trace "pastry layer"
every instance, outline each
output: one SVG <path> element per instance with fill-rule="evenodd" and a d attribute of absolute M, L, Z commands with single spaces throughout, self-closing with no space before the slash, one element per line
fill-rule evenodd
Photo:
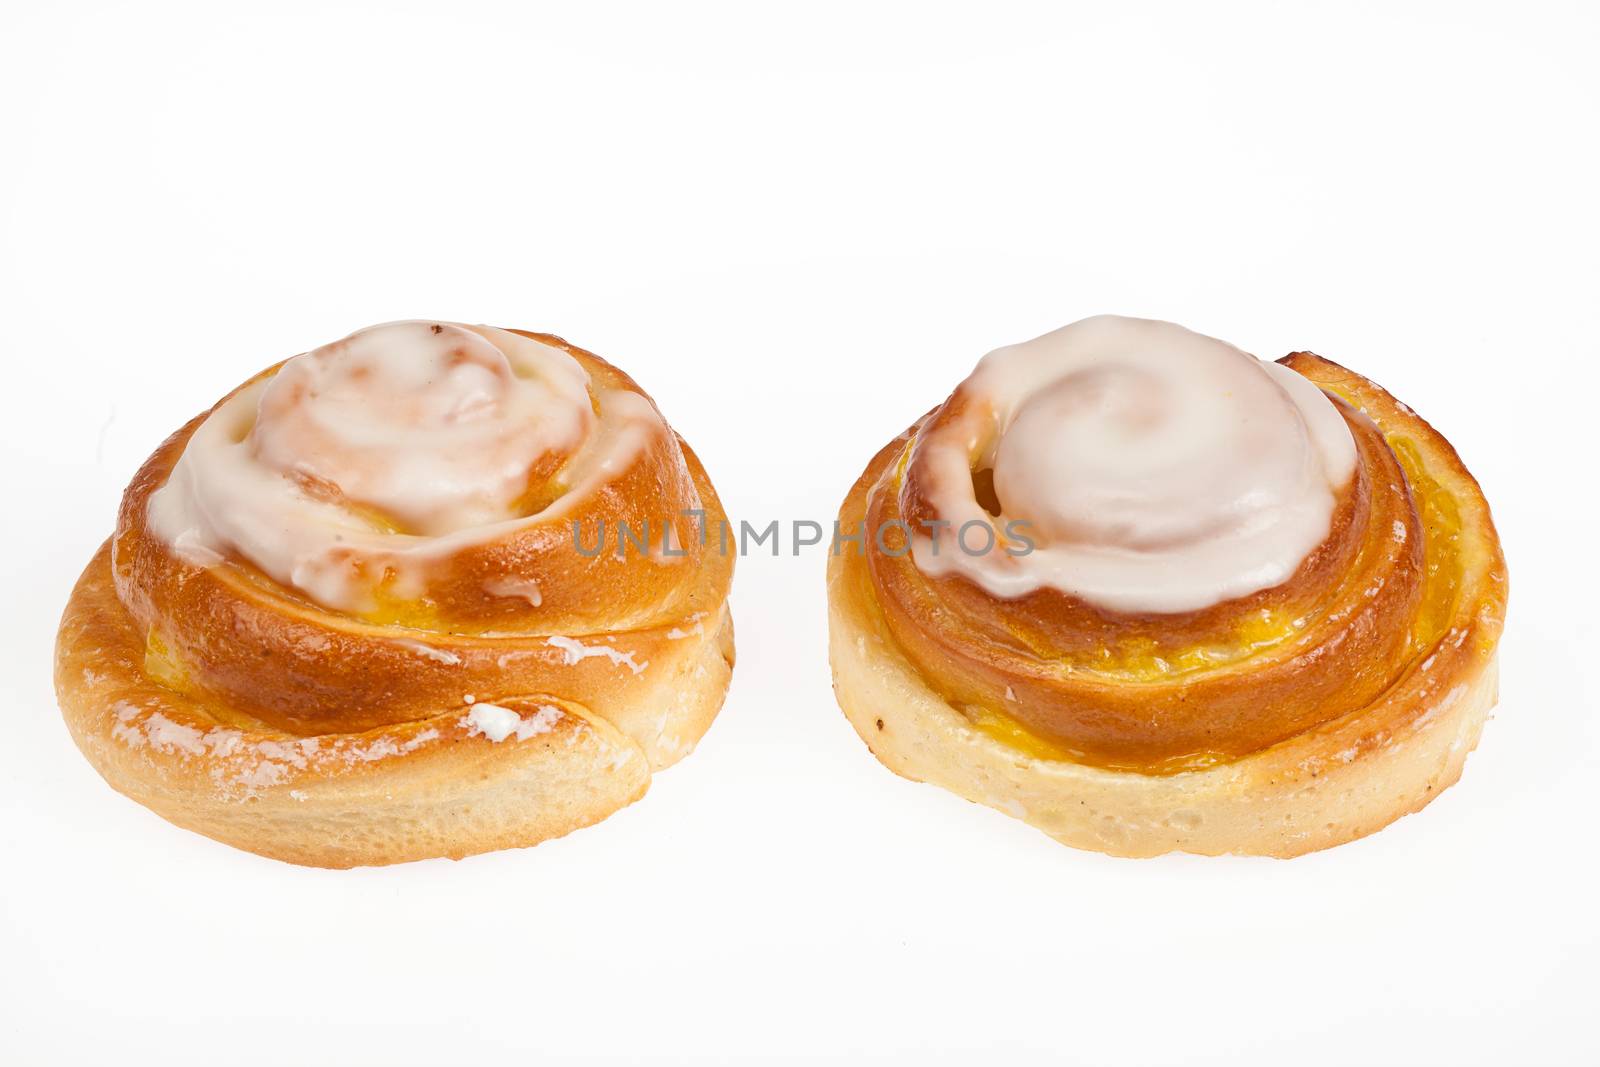
<path fill-rule="evenodd" d="M 57 641 L 57 691 L 78 745 L 110 784 L 178 824 L 266 856 L 328 866 L 384 863 L 530 844 L 598 820 L 644 793 L 650 774 L 688 753 L 720 707 L 734 661 L 728 596 L 734 559 L 697 535 L 726 517 L 704 468 L 631 379 L 601 359 L 551 336 L 413 322 L 364 332 L 263 372 L 172 436 L 146 461 L 124 496 L 117 531 L 90 563 L 71 599 Z"/>
<path fill-rule="evenodd" d="M 1283 646 L 1317 624 L 1277 627 L 1254 608 L 1212 614 L 1198 633 L 1181 626 L 1163 655 L 1067 670 L 1046 641 L 1015 648 L 1013 631 L 994 623 L 1006 610 L 971 584 L 934 603 L 939 625 L 922 627 L 906 612 L 880 555 L 842 552 L 829 561 L 831 653 L 839 702 L 870 747 L 891 768 L 1026 819 L 1071 844 L 1129 856 L 1176 850 L 1294 855 L 1363 835 L 1418 807 L 1455 779 L 1495 699 L 1494 654 L 1505 612 L 1506 572 L 1486 502 L 1450 446 L 1419 417 L 1372 383 L 1321 358 L 1300 352 L 1282 362 L 1348 404 L 1347 419 L 1372 452 L 1364 469 L 1383 473 L 1372 490 L 1393 495 L 1414 517 L 1406 538 L 1418 551 L 1398 613 L 1375 607 L 1397 564 L 1365 576 L 1348 596 L 1349 575 L 1334 576 L 1321 617 L 1338 616 L 1297 653 Z M 1035 693 L 1036 707 L 1103 724 L 1122 716 L 1153 743 L 1110 759 L 1043 729 L 1018 706 L 1021 687 L 1035 677 L 1057 686 Z M 875 457 L 840 509 L 840 525 L 874 521 L 874 508 L 895 495 L 897 465 L 916 439 L 916 426 Z M 1216 698 L 1234 691 L 1276 727 L 1230 749 L 1196 743 L 1220 705 Z M 1126 649 L 1126 635 L 1159 626 L 1158 619 L 1112 619 L 1067 645 L 1067 657 L 1101 644 Z M 1341 705 L 1308 701 L 1302 679 L 1318 670 L 1349 684 L 1329 688 Z M 963 676 L 970 661 L 998 665 L 986 685 L 968 685 Z M 1352 642 L 1349 619 L 1360 619 L 1389 644 Z M 1368 545 L 1353 553 L 1350 570 L 1360 570 Z"/>
<path fill-rule="evenodd" d="M 79 748 L 110 785 L 173 823 L 245 850 L 289 862 L 335 868 L 393 863 L 532 845 L 599 821 L 645 794 L 652 773 L 686 756 L 709 727 L 725 697 L 734 657 L 731 617 L 723 604 L 651 664 L 639 684 L 605 694 L 591 687 L 591 705 L 547 693 L 494 688 L 412 719 L 369 728 L 299 734 L 239 717 L 168 687 L 145 671 L 146 637 L 115 595 L 108 544 L 95 555 L 72 594 L 57 638 L 56 687 L 65 720 Z"/>

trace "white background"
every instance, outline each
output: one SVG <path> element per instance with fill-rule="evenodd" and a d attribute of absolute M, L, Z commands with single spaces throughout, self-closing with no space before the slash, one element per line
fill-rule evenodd
<path fill-rule="evenodd" d="M 472 4 L 56 5 L 6 3 L 0 34 L 0 259 L 5 730 L 0 743 L 0 1059 L 18 1063 L 441 1063 L 654 1057 L 685 1063 L 846 1055 L 863 1060 L 1263 1063 L 1595 1063 L 1597 982 L 1594 439 L 1600 239 L 1596 9 L 1575 5 L 1085 6 L 480 6 Z M 176 829 L 106 788 L 68 740 L 49 685 L 53 630 L 73 579 L 110 527 L 124 482 L 163 436 L 261 366 L 379 320 L 439 317 L 555 331 L 629 369 L 701 453 L 736 518 L 827 519 L 872 452 L 945 394 L 985 350 L 1102 310 L 1170 318 L 1271 358 L 1306 347 L 1368 373 L 1452 438 L 1493 503 L 1513 575 L 1500 707 L 1459 788 L 1377 836 L 1302 860 L 1114 859 L 1063 848 L 1023 824 L 881 769 L 837 712 L 828 686 L 822 554 L 742 560 L 734 589 L 740 660 L 725 710 L 695 756 L 657 778 L 648 798 L 599 826 L 528 851 L 339 873 L 274 864 Z"/>

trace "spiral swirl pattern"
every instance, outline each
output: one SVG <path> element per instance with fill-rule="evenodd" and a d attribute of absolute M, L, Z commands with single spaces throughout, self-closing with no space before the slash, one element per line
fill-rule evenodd
<path fill-rule="evenodd" d="M 830 655 L 839 705 L 872 752 L 892 770 L 1018 817 L 1072 846 L 1136 857 L 1174 851 L 1294 856 L 1356 839 L 1424 806 L 1458 778 L 1497 698 L 1496 650 L 1507 599 L 1505 564 L 1486 501 L 1448 442 L 1412 411 L 1369 380 L 1307 352 L 1269 364 L 1167 324 L 1093 320 L 987 357 L 970 380 L 873 457 L 839 509 L 840 527 L 893 531 L 829 559 Z M 993 538 L 994 555 L 959 556 L 961 530 Z M 1026 537 L 1038 551 L 1011 552 Z"/>
<path fill-rule="evenodd" d="M 251 379 L 161 445 L 127 488 L 116 531 L 75 590 L 58 642 L 58 692 L 77 741 L 111 783 L 179 824 L 272 856 L 336 866 L 466 853 L 533 842 L 593 821 L 642 794 L 652 772 L 686 755 L 719 709 L 733 659 L 727 600 L 733 560 L 700 534 L 725 516 L 703 467 L 632 379 L 598 357 L 551 336 L 434 321 L 378 326 L 287 361 Z M 640 550 L 615 550 L 626 525 Z"/>
<path fill-rule="evenodd" d="M 1101 316 L 990 354 L 923 431 L 908 477 L 930 515 L 924 523 L 938 532 L 917 542 L 917 563 L 926 574 L 963 574 L 996 596 L 1017 597 L 1048 587 L 1115 611 L 1190 612 L 1284 582 L 1329 532 L 1338 493 L 1349 483 L 1356 462 L 1353 438 L 1327 397 L 1291 372 L 1169 323 Z M 984 522 L 1029 535 L 1029 552 L 973 552 L 958 538 L 961 528 Z M 975 478 L 987 468 L 1000 514 L 991 519 L 977 499 Z"/>
<path fill-rule="evenodd" d="M 867 525 L 911 531 L 911 552 L 870 550 L 865 561 L 876 601 L 900 648 L 939 692 L 983 725 L 1060 758 L 1162 774 L 1225 763 L 1367 706 L 1382 695 L 1436 635 L 1419 622 L 1429 614 L 1427 501 L 1381 426 L 1305 377 L 1307 363 L 1263 364 L 1236 349 L 1164 323 L 1102 318 L 987 356 L 973 376 L 875 463 L 865 504 Z M 963 551 L 954 534 L 970 522 L 993 527 L 997 551 Z M 1012 551 L 1019 531 L 1032 543 L 1032 552 Z"/>

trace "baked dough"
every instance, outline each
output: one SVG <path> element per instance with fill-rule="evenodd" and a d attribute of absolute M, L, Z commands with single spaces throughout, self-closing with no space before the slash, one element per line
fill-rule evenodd
<path fill-rule="evenodd" d="M 1354 521 L 1346 533 L 1354 546 L 1336 575 L 1318 569 L 1335 550 L 1318 550 L 1283 587 L 1180 616 L 1121 614 L 1067 602 L 1051 621 L 1102 620 L 1083 647 L 1127 633 L 1144 640 L 1151 627 L 1170 626 L 1176 638 L 1154 655 L 1107 670 L 1061 668 L 1036 643 L 1021 650 L 1004 642 L 1021 609 L 961 576 L 931 578 L 867 541 L 863 553 L 846 546 L 829 559 L 830 653 L 837 701 L 870 750 L 892 770 L 1013 815 L 1072 846 L 1135 858 L 1175 851 L 1293 856 L 1360 838 L 1423 806 L 1457 780 L 1497 697 L 1496 647 L 1507 601 L 1505 567 L 1486 501 L 1450 445 L 1415 413 L 1368 380 L 1307 352 L 1279 361 L 1335 398 L 1364 448 L 1356 489 L 1372 496 L 1348 506 L 1375 522 L 1382 492 L 1397 491 L 1411 514 L 1386 547 L 1411 532 L 1415 557 L 1400 549 L 1353 587 L 1346 579 L 1385 545 Z M 935 410 L 882 450 L 849 492 L 838 515 L 841 529 L 870 528 L 914 492 L 905 485 L 918 443 L 941 414 Z M 1291 635 L 1263 647 L 1218 651 L 1219 642 L 1258 625 L 1262 604 L 1273 597 L 1314 601 Z M 1335 679 L 1373 679 L 1346 707 L 1358 684 L 1318 686 L 1317 671 Z M 1024 684 L 1036 686 L 1031 721 L 1018 706 Z M 1232 711 L 1235 692 L 1258 705 L 1250 714 Z M 1212 698 L 1221 712 L 1213 734 L 1204 734 Z M 1078 634 L 1057 629 L 1057 647 L 1071 647 Z M 1385 582 L 1402 588 L 1391 604 L 1382 604 Z M 1383 637 L 1398 630 L 1406 640 L 1385 645 Z"/>
<path fill-rule="evenodd" d="M 713 524 L 724 516 L 716 493 L 694 453 L 661 422 L 602 483 L 572 488 L 553 466 L 546 495 L 565 501 L 560 520 L 515 520 L 431 558 L 421 596 L 382 598 L 375 608 L 335 609 L 275 580 L 241 553 L 174 545 L 150 529 L 149 506 L 207 416 L 200 416 L 166 442 L 142 468 L 125 497 L 117 533 L 91 560 L 70 597 L 57 642 L 56 684 L 63 715 L 78 746 L 111 786 L 178 825 L 264 856 L 325 868 L 380 864 L 530 845 L 598 821 L 644 795 L 653 773 L 690 753 L 722 705 L 735 655 L 727 599 L 733 559 L 677 532 L 683 555 L 661 561 L 573 553 L 567 522 L 614 523 L 631 515 L 672 518 L 689 508 Z M 597 357 L 548 335 L 520 334 L 578 367 L 598 412 L 619 390 L 650 404 L 630 379 Z M 488 331 L 498 344 L 515 345 L 502 331 Z M 392 532 L 380 527 L 376 551 Z"/>

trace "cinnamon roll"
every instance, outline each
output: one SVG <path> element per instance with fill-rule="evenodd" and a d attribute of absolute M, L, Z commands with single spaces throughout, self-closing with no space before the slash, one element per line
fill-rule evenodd
<path fill-rule="evenodd" d="M 703 466 L 632 379 L 597 356 L 548 335 L 439 322 L 403 322 L 370 328 L 262 371 L 173 435 L 142 466 L 124 496 L 115 532 L 89 563 L 71 596 L 58 635 L 55 684 L 76 744 L 112 786 L 179 825 L 255 853 L 303 864 L 345 868 L 530 845 L 600 820 L 644 794 L 653 773 L 688 754 L 720 708 L 734 663 L 728 597 L 733 560 L 702 535 L 724 512 Z"/>
<path fill-rule="evenodd" d="M 946 401 L 879 451 L 844 500 L 828 573 L 831 660 L 838 703 L 874 754 L 891 769 L 1012 814 L 1072 846 L 1135 857 L 1174 851 L 1292 856 L 1359 838 L 1424 805 L 1457 780 L 1496 699 L 1496 650 L 1507 598 L 1506 569 L 1486 500 L 1450 444 L 1415 413 L 1369 380 L 1305 351 L 1271 363 L 1167 322 L 1097 316 L 987 355 Z"/>

